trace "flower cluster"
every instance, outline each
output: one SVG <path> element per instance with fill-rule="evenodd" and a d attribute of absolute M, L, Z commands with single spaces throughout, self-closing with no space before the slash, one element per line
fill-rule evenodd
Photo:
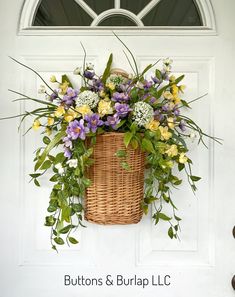
<path fill-rule="evenodd" d="M 45 225 L 52 227 L 52 247 L 56 250 L 56 244 L 64 244 L 61 234 L 68 234 L 66 240 L 71 243 L 77 243 L 76 239 L 70 236 L 71 230 L 82 223 L 83 204 L 82 200 L 91 181 L 86 177 L 86 170 L 92 163 L 92 148 L 96 141 L 96 135 L 111 132 L 124 133 L 124 145 L 133 149 L 139 148 L 147 153 L 146 162 L 149 173 L 146 179 L 146 183 L 142 206 L 146 214 L 151 203 L 155 204 L 155 211 L 153 218 L 156 225 L 161 219 L 170 223 L 168 234 L 171 238 L 178 238 L 180 219 L 175 213 L 177 209 L 171 197 L 170 186 L 177 187 L 183 181 L 172 172 L 176 169 L 180 171 L 184 170 L 192 190 L 196 190 L 195 184 L 200 178 L 192 174 L 192 163 L 188 154 L 187 141 L 192 135 L 198 135 L 200 141 L 204 142 L 202 137 L 207 136 L 217 141 L 219 140 L 204 133 L 194 121 L 182 114 L 183 109 L 190 105 L 182 98 L 185 86 L 180 84 L 185 75 L 176 77 L 171 73 L 172 65 L 172 60 L 168 58 L 163 61 L 163 67 L 155 70 L 151 64 L 142 73 L 137 69 L 133 75 L 129 75 L 119 69 L 115 71 L 111 69 L 112 57 L 111 54 L 105 70 L 101 76 L 96 73 L 92 64 L 88 63 L 85 68 L 78 67 L 74 70 L 74 74 L 82 78 L 83 84 L 75 88 L 65 74 L 59 82 L 53 74 L 51 81 L 55 86 L 46 85 L 40 87 L 39 94 L 45 94 L 45 100 L 32 99 L 46 105 L 46 107 L 26 114 L 23 116 L 36 115 L 32 126 L 34 130 L 43 129 L 42 133 L 47 134 L 42 138 L 46 146 L 43 152 L 41 148 L 36 152 L 35 163 L 36 173 L 30 174 L 35 184 L 39 185 L 38 178 L 51 168 L 54 174 L 50 180 L 55 183 L 51 193 L 48 210 L 51 214 L 46 217 Z M 163 211 L 164 202 L 172 206 L 172 215 L 166 215 Z M 53 156 L 50 151 L 57 146 L 64 148 L 57 155 Z M 76 216 L 77 224 L 73 223 L 72 216 Z M 146 77 L 147 70 L 152 72 L 150 76 Z M 124 169 L 130 168 L 125 164 Z M 27 100 L 32 98 L 25 96 Z"/>

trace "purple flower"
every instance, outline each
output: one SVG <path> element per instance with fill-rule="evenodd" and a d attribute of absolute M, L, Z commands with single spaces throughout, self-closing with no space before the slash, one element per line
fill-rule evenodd
<path fill-rule="evenodd" d="M 89 86 L 89 89 L 95 92 L 96 92 L 100 91 L 104 89 L 104 85 L 100 79 L 93 78 L 92 83 L 93 84 Z"/>
<path fill-rule="evenodd" d="M 107 121 L 105 123 L 106 126 L 110 126 L 114 129 L 117 129 L 116 126 L 120 121 L 120 120 L 117 114 L 114 114 L 114 116 L 109 116 L 107 117 Z"/>
<path fill-rule="evenodd" d="M 131 110 L 128 104 L 122 104 L 117 102 L 114 107 L 117 112 L 117 115 L 121 117 L 122 118 L 126 116 L 132 109 Z"/>
<path fill-rule="evenodd" d="M 159 110 L 155 110 L 154 113 L 154 119 L 160 122 L 164 119 L 164 115 L 161 114 Z"/>
<path fill-rule="evenodd" d="M 50 95 L 49 99 L 51 102 L 57 98 L 58 98 L 58 94 L 57 90 L 53 90 L 55 91 Z"/>
<path fill-rule="evenodd" d="M 149 88 L 151 88 L 153 83 L 151 82 L 153 81 L 149 81 L 145 80 L 143 85 L 145 90 L 149 90 Z"/>
<path fill-rule="evenodd" d="M 112 100 L 116 102 L 127 102 L 130 98 L 128 94 L 127 93 L 123 93 L 115 92 L 113 95 Z"/>
<path fill-rule="evenodd" d="M 180 128 L 182 132 L 186 131 L 185 122 L 184 120 L 181 120 L 179 124 L 179 128 Z"/>
<path fill-rule="evenodd" d="M 68 106 L 74 105 L 73 104 L 74 102 L 77 97 L 79 91 L 74 89 L 70 87 L 68 88 L 67 89 L 66 93 L 63 97 L 62 102 L 63 102 Z"/>
<path fill-rule="evenodd" d="M 71 150 L 68 148 L 64 146 L 64 156 L 67 158 L 71 158 L 72 154 Z"/>
<path fill-rule="evenodd" d="M 173 112 L 175 116 L 179 116 L 180 114 L 180 110 L 179 109 L 175 107 L 173 110 Z"/>
<path fill-rule="evenodd" d="M 170 108 L 168 104 L 166 104 L 162 106 L 162 111 L 167 112 L 171 109 Z"/>
<path fill-rule="evenodd" d="M 84 121 L 83 119 L 79 120 L 81 121 L 75 120 L 69 123 L 69 127 L 68 125 L 66 132 L 69 138 L 73 139 L 74 140 L 78 138 L 78 137 L 83 140 L 84 140 L 86 136 L 85 134 L 89 132 L 89 128 L 85 127 L 84 125 Z"/>
<path fill-rule="evenodd" d="M 83 76 L 84 74 L 84 77 L 88 79 L 92 79 L 94 77 L 95 73 L 93 71 L 85 70 Z"/>
<path fill-rule="evenodd" d="M 95 133 L 98 127 L 98 126 L 102 126 L 105 123 L 101 120 L 100 119 L 99 115 L 94 113 L 95 114 L 90 115 L 86 115 L 85 118 L 85 119 L 88 123 L 87 125 L 90 130 L 94 133 Z"/>
<path fill-rule="evenodd" d="M 151 77 L 151 78 L 155 84 L 159 84 L 162 83 L 162 79 L 158 79 L 157 77 Z"/>
<path fill-rule="evenodd" d="M 163 80 L 168 81 L 169 81 L 169 77 L 168 73 L 164 70 L 161 71 L 162 78 Z"/>
<path fill-rule="evenodd" d="M 151 103 L 149 104 L 154 104 L 156 102 L 156 98 L 155 97 L 151 97 L 149 101 Z"/>
<path fill-rule="evenodd" d="M 63 138 L 64 146 L 71 149 L 72 149 L 72 142 L 70 138 L 69 137 L 65 137 Z"/>

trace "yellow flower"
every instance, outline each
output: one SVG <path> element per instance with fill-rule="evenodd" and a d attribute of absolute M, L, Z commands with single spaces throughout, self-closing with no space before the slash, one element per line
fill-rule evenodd
<path fill-rule="evenodd" d="M 178 97 L 174 97 L 174 104 L 176 105 L 180 103 L 181 103 L 181 99 L 177 96 Z"/>
<path fill-rule="evenodd" d="M 181 153 L 179 157 L 179 163 L 182 163 L 183 164 L 187 162 L 188 160 L 187 156 L 185 156 L 185 153 Z"/>
<path fill-rule="evenodd" d="M 174 97 L 178 96 L 178 92 L 179 90 L 178 86 L 174 84 L 173 86 L 172 84 L 171 91 L 171 92 Z"/>
<path fill-rule="evenodd" d="M 107 114 L 112 114 L 113 112 L 113 107 L 112 109 L 111 104 L 112 102 L 110 100 L 108 101 L 104 99 L 102 100 L 100 100 L 98 106 L 98 112 L 101 117 Z"/>
<path fill-rule="evenodd" d="M 168 124 L 168 127 L 172 129 L 175 127 L 174 120 L 174 118 L 173 117 L 169 117 L 167 120 Z"/>
<path fill-rule="evenodd" d="M 65 114 L 65 111 L 64 106 L 60 105 L 60 107 L 59 105 L 54 113 L 54 116 L 57 117 L 59 117 Z"/>
<path fill-rule="evenodd" d="M 159 126 L 159 129 L 161 133 L 161 140 L 168 140 L 172 137 L 172 133 L 168 131 L 168 127 L 165 127 Z"/>
<path fill-rule="evenodd" d="M 66 113 L 64 116 L 65 121 L 69 122 L 75 119 L 78 115 L 78 113 L 72 109 L 70 108 Z"/>
<path fill-rule="evenodd" d="M 146 129 L 148 129 L 152 131 L 156 131 L 158 128 L 160 124 L 159 122 L 155 120 L 151 120 L 146 126 Z"/>
<path fill-rule="evenodd" d="M 99 96 L 102 98 L 104 98 L 106 96 L 106 92 L 105 94 L 104 90 L 102 90 L 99 92 Z"/>
<path fill-rule="evenodd" d="M 76 111 L 77 111 L 83 116 L 88 115 L 86 114 L 91 114 L 92 112 L 89 106 L 87 105 L 81 105 L 83 106 L 76 107 Z"/>
<path fill-rule="evenodd" d="M 48 117 L 47 122 L 48 126 L 52 126 L 54 123 L 54 118 L 52 117 Z"/>
<path fill-rule="evenodd" d="M 47 126 L 45 130 L 47 134 L 49 137 L 52 133 L 52 130 L 48 127 Z"/>
<path fill-rule="evenodd" d="M 173 99 L 173 95 L 170 93 L 172 92 L 166 91 L 163 93 L 163 95 L 165 98 L 170 100 Z"/>
<path fill-rule="evenodd" d="M 107 87 L 111 90 L 115 90 L 115 84 L 111 82 L 107 83 L 106 82 L 106 87 Z"/>
<path fill-rule="evenodd" d="M 37 131 L 41 125 L 41 124 L 39 120 L 35 120 L 33 123 L 32 128 L 34 131 Z"/>
<path fill-rule="evenodd" d="M 169 146 L 167 150 L 166 149 L 166 153 L 169 157 L 173 157 L 178 155 L 178 149 L 176 145 L 174 144 L 170 146 Z"/>
<path fill-rule="evenodd" d="M 186 87 L 185 85 L 181 85 L 180 87 L 179 85 L 179 91 L 183 93 L 185 92 L 183 91 L 187 88 Z"/>
<path fill-rule="evenodd" d="M 55 75 L 52 75 L 50 78 L 50 82 L 54 83 L 57 82 Z"/>
<path fill-rule="evenodd" d="M 60 85 L 61 93 L 64 94 L 65 94 L 69 85 L 69 82 L 65 81 L 61 84 Z"/>

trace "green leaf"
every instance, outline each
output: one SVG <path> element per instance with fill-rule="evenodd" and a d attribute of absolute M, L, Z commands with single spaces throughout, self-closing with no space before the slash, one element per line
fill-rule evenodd
<path fill-rule="evenodd" d="M 132 138 L 130 143 L 131 143 L 132 148 L 135 150 L 137 149 L 139 145 L 138 141 L 134 138 Z"/>
<path fill-rule="evenodd" d="M 169 217 L 163 213 L 159 213 L 159 218 L 166 221 L 170 221 L 171 219 L 171 217 Z"/>
<path fill-rule="evenodd" d="M 66 159 L 63 152 L 59 153 L 58 153 L 55 158 L 54 164 L 62 163 L 65 159 Z"/>
<path fill-rule="evenodd" d="M 78 203 L 74 204 L 72 204 L 72 209 L 76 212 L 81 212 L 83 209 L 82 204 Z"/>
<path fill-rule="evenodd" d="M 54 238 L 55 243 L 59 245 L 63 245 L 64 244 L 64 240 L 60 237 L 55 237 L 57 238 Z"/>
<path fill-rule="evenodd" d="M 174 214 L 174 218 L 178 221 L 181 221 L 181 218 L 175 215 Z"/>
<path fill-rule="evenodd" d="M 34 184 L 39 187 L 40 187 L 40 185 L 39 181 L 35 178 L 34 180 Z"/>
<path fill-rule="evenodd" d="M 115 153 L 115 157 L 116 156 L 120 158 L 125 157 L 127 156 L 127 152 L 124 150 L 119 150 Z"/>
<path fill-rule="evenodd" d="M 78 242 L 74 237 L 70 237 L 68 238 L 70 243 L 75 244 L 79 243 Z"/>
<path fill-rule="evenodd" d="M 82 178 L 82 183 L 86 186 L 84 187 L 89 187 L 91 184 L 91 180 L 87 178 Z"/>
<path fill-rule="evenodd" d="M 144 214 L 147 215 L 148 213 L 148 204 L 147 206 L 146 204 L 142 206 Z"/>
<path fill-rule="evenodd" d="M 178 163 L 178 170 L 181 171 L 185 168 L 185 165 L 181 163 Z"/>
<path fill-rule="evenodd" d="M 168 235 L 172 240 L 174 236 L 173 228 L 171 226 L 168 230 Z"/>
<path fill-rule="evenodd" d="M 124 135 L 124 143 L 127 148 L 129 144 L 133 136 L 134 135 L 130 132 L 126 132 Z"/>
<path fill-rule="evenodd" d="M 121 162 L 121 167 L 126 170 L 129 171 L 131 169 L 129 164 L 126 162 Z"/>
<path fill-rule="evenodd" d="M 145 138 L 143 138 L 142 141 L 142 148 L 148 152 L 155 153 L 155 151 L 151 141 L 149 139 Z"/>
<path fill-rule="evenodd" d="M 35 165 L 35 171 L 37 171 L 45 160 L 50 151 L 60 142 L 62 137 L 66 135 L 66 132 L 64 131 L 60 131 L 60 132 L 56 134 L 56 135 L 53 139 L 47 146 L 44 150 L 42 154 L 39 158 L 36 164 Z"/>
<path fill-rule="evenodd" d="M 62 83 L 67 82 L 68 82 L 69 85 L 68 86 L 72 88 L 73 88 L 73 86 L 67 75 L 63 74 L 65 75 L 62 75 Z"/>
<path fill-rule="evenodd" d="M 109 57 L 108 61 L 106 65 L 106 67 L 103 74 L 101 79 L 104 84 L 105 84 L 107 79 L 110 74 L 111 67 L 113 59 L 113 54 L 111 53 Z"/>
<path fill-rule="evenodd" d="M 71 208 L 68 206 L 66 206 L 62 208 L 62 214 L 61 219 L 69 223 L 70 223 L 70 218 L 71 220 L 70 216 L 71 212 Z"/>
<path fill-rule="evenodd" d="M 177 84 L 184 79 L 185 75 L 181 75 L 181 76 L 177 78 L 174 82 L 174 84 Z"/>
<path fill-rule="evenodd" d="M 43 143 L 47 145 L 49 144 L 51 140 L 50 139 L 49 137 L 45 136 L 43 138 Z"/>
<path fill-rule="evenodd" d="M 57 182 L 59 177 L 59 176 L 60 175 L 57 174 L 53 175 L 50 179 L 51 182 Z"/>
<path fill-rule="evenodd" d="M 151 65 L 150 63 L 143 71 L 141 74 L 143 76 L 147 71 L 153 67 L 152 63 Z"/>
<path fill-rule="evenodd" d="M 42 175 L 40 174 L 42 173 L 36 173 L 34 174 L 29 174 L 32 178 L 36 178 Z"/>
<path fill-rule="evenodd" d="M 196 182 L 200 180 L 202 178 L 200 177 L 191 175 L 190 178 L 193 182 Z"/>
<path fill-rule="evenodd" d="M 46 160 L 42 165 L 40 169 L 42 170 L 46 170 L 50 168 L 52 163 L 51 162 L 50 160 Z"/>
<path fill-rule="evenodd" d="M 49 207 L 47 209 L 48 212 L 55 212 L 57 210 L 57 206 L 51 205 L 49 205 Z"/>
<path fill-rule="evenodd" d="M 159 198 L 153 197 L 155 196 L 152 196 L 144 198 L 144 202 L 147 204 L 150 204 L 158 199 Z"/>
<path fill-rule="evenodd" d="M 116 125 L 116 129 L 118 129 L 126 123 L 126 120 L 122 120 Z"/>
<path fill-rule="evenodd" d="M 65 234 L 69 232 L 71 228 L 72 230 L 73 226 L 74 225 L 69 224 L 71 225 L 68 225 L 60 230 L 58 232 L 62 234 Z"/>
<path fill-rule="evenodd" d="M 155 71 L 155 75 L 160 81 L 162 79 L 162 75 L 160 70 L 156 69 Z"/>

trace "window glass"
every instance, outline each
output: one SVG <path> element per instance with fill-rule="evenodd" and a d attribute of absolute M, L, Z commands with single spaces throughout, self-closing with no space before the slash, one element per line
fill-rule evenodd
<path fill-rule="evenodd" d="M 145 26 L 202 26 L 202 22 L 197 8 L 193 0 L 163 0 L 157 4 L 142 20 Z"/>
<path fill-rule="evenodd" d="M 35 19 L 34 18 L 33 26 L 90 26 L 93 19 L 73 0 L 42 0 L 38 8 Z"/>
<path fill-rule="evenodd" d="M 120 3 L 121 8 L 128 10 L 136 14 L 137 14 L 150 2 L 152 1 L 150 0 L 133 0 L 135 1 L 127 0 L 121 0 Z"/>
<path fill-rule="evenodd" d="M 85 4 L 88 4 L 90 8 L 94 10 L 97 14 L 99 14 L 104 11 L 110 9 L 114 8 L 114 0 L 85 0 L 83 1 L 87 3 Z"/>

